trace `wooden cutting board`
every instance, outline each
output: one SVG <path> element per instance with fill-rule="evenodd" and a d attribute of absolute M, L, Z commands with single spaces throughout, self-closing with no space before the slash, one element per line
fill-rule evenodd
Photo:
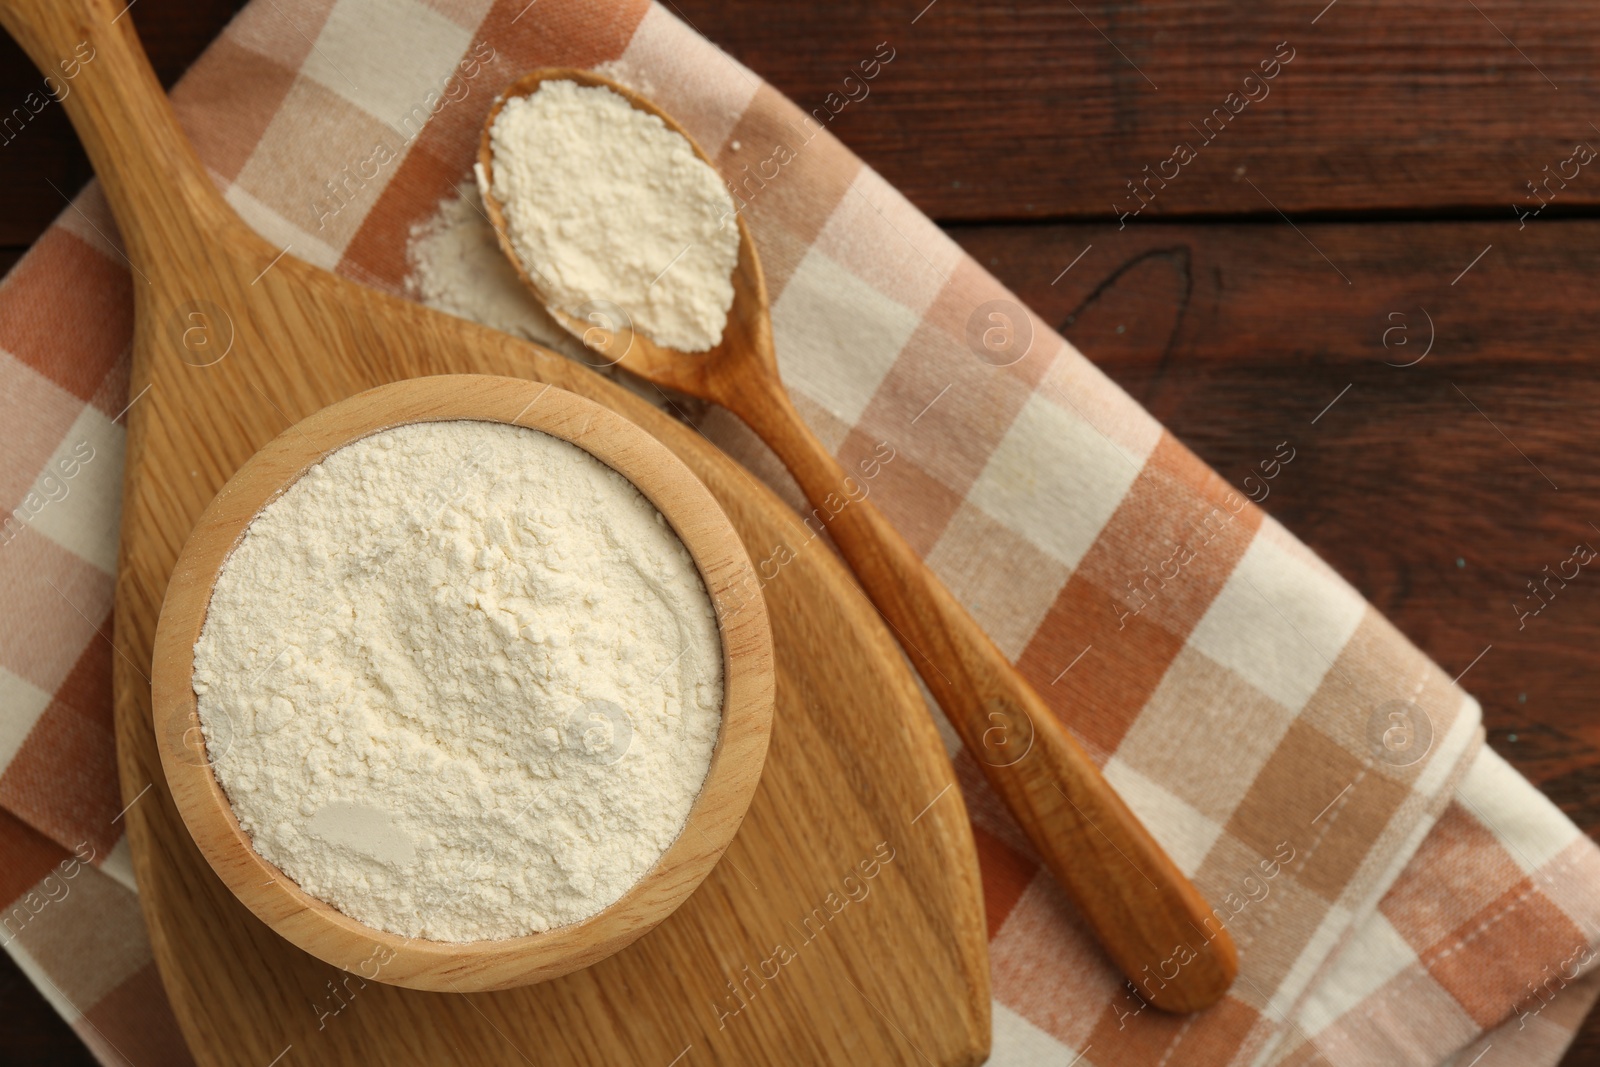
<path fill-rule="evenodd" d="M 201 1064 L 704 1064 L 969 1064 L 985 1059 L 990 1035 L 985 925 L 972 836 L 949 761 L 896 644 L 833 555 L 814 542 L 766 584 L 778 661 L 777 708 L 766 770 L 743 828 L 720 864 L 683 907 L 646 937 L 595 967 L 542 985 L 490 994 L 434 994 L 360 982 L 297 950 L 252 917 L 215 878 L 184 829 L 165 786 L 152 732 L 148 667 L 160 601 L 180 547 L 207 501 L 256 448 L 318 408 L 381 382 L 456 371 L 541 379 L 607 404 L 656 434 L 707 483 L 757 561 L 806 538 L 797 518 L 773 494 L 694 431 L 591 372 L 547 351 L 333 277 L 263 242 L 222 202 L 179 131 L 118 0 L 0 0 L 0 17 L 43 69 L 87 40 L 96 50 L 65 102 L 116 212 L 133 272 L 136 318 L 121 553 L 116 595 L 116 732 L 132 857 L 156 959 L 186 1038 Z"/>

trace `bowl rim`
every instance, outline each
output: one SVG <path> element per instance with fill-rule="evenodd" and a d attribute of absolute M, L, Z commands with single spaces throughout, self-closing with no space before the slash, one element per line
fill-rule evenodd
<path fill-rule="evenodd" d="M 761 773 L 771 729 L 775 670 L 768 615 L 746 549 L 713 496 L 681 460 L 647 431 L 603 405 L 543 382 L 485 375 L 440 375 L 385 384 L 322 408 L 270 440 L 229 478 L 198 519 L 174 566 L 157 624 L 152 661 L 152 715 L 161 762 L 172 798 L 191 836 L 224 885 L 258 918 L 303 951 L 364 978 L 417 989 L 470 992 L 506 988 L 547 980 L 593 964 L 628 945 L 672 913 L 710 873 L 742 823 Z M 309 894 L 255 850 L 212 770 L 192 685 L 194 650 L 220 570 L 256 515 L 328 453 L 370 435 L 409 423 L 467 420 L 500 423 L 538 430 L 578 446 L 626 478 L 655 506 L 688 549 L 717 613 L 724 665 L 724 698 L 718 736 L 704 782 L 677 837 L 650 869 L 618 900 L 589 918 L 543 932 L 506 939 L 455 943 L 408 938 L 366 925 Z"/>

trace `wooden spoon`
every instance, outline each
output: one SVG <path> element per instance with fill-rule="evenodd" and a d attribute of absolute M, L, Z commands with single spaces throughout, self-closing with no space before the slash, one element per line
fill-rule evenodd
<path fill-rule="evenodd" d="M 686 354 L 653 343 L 642 331 L 579 319 L 553 308 L 553 316 L 603 357 L 648 381 L 719 404 L 737 415 L 770 446 L 796 479 L 869 596 L 894 627 L 906 652 L 995 789 L 1119 967 L 1147 1002 L 1176 1013 L 1200 1010 L 1219 1001 L 1237 974 L 1237 953 L 1219 918 L 1133 814 L 1026 681 L 865 495 L 860 481 L 847 474 L 806 426 L 781 384 L 773 348 L 766 289 L 753 241 L 741 216 L 734 304 L 721 342 L 707 353 Z M 609 88 L 685 137 L 709 166 L 705 153 L 673 118 L 629 88 L 587 70 L 556 68 L 536 70 L 511 85 L 487 115 L 480 143 L 480 185 L 502 249 L 541 302 L 550 305 L 510 244 L 504 210 L 493 196 L 492 126 L 507 98 L 530 95 L 547 79 Z"/>

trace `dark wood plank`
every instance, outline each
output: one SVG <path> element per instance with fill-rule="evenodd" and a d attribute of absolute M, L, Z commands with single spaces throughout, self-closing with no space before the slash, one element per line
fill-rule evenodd
<path fill-rule="evenodd" d="M 1282 225 L 969 227 L 954 231 L 958 241 L 1235 485 L 1286 439 L 1298 455 L 1271 485 L 1264 508 L 1310 544 L 1404 631 L 1482 701 L 1491 744 L 1592 836 L 1600 836 L 1600 717 L 1593 708 L 1594 679 L 1600 674 L 1600 574 L 1585 569 L 1536 616 L 1521 620 L 1513 607 L 1546 565 L 1556 569 L 1580 541 L 1600 548 L 1600 460 L 1592 445 L 1600 385 L 1588 369 L 1600 311 L 1590 293 L 1600 262 L 1600 223 L 1542 221 L 1505 240 L 1504 226 L 1480 223 Z M 1600 1018 L 1592 1014 L 1565 1064 L 1600 1063 Z M 1452 286 L 1452 280 L 1492 241 L 1495 246 Z M 1437 332 L 1433 349 L 1412 367 L 1426 349 L 1430 315 Z"/>
<path fill-rule="evenodd" d="M 945 219 L 1109 217 L 1140 205 L 1127 186 L 1153 175 L 1144 219 L 1185 214 L 1470 208 L 1512 221 L 1512 203 L 1537 206 L 1525 183 L 1545 181 L 1584 139 L 1600 150 L 1588 102 L 1597 86 L 1593 42 L 1600 37 L 1600 9 L 1571 0 L 1543 0 L 1532 7 L 1491 0 L 1473 7 L 1450 0 L 1340 0 L 1313 25 L 1320 2 L 1231 7 L 1162 0 L 1152 3 L 1031 6 L 939 0 L 912 23 L 924 1 L 848 11 L 843 5 L 759 5 L 751 0 L 680 0 L 679 13 L 809 109 L 839 104 L 849 76 L 886 41 L 895 57 L 829 125 L 925 211 Z M 0 243 L 30 240 L 61 203 L 44 179 L 69 192 L 88 176 L 58 108 L 51 105 L 0 151 L 0 177 L 11 201 L 0 215 Z M 136 15 L 164 80 L 170 81 L 225 22 L 237 0 L 143 0 Z M 1295 57 L 1208 145 L 1196 130 L 1286 40 Z M 0 55 L 0 112 L 19 106 L 41 81 L 8 41 Z M 1600 204 L 1600 179 L 1568 163 L 1569 182 L 1552 179 L 1553 211 Z M 1162 163 L 1180 142 L 1197 147 L 1197 156 L 1162 187 Z"/>
<path fill-rule="evenodd" d="M 755 0 L 673 0 L 673 8 L 807 109 L 820 108 L 879 42 L 888 41 L 896 57 L 831 122 L 840 136 L 922 208 L 939 219 L 1106 217 L 1138 206 L 1125 184 L 1157 171 L 1179 142 L 1194 144 L 1199 155 L 1162 189 L 1158 181 L 1144 218 L 1185 213 L 1422 209 L 1471 205 L 1511 220 L 1511 205 L 1584 139 L 1600 151 L 1594 100 L 1600 8 L 1575 0 L 1478 0 L 1340 0 L 1312 24 L 1327 0 L 1238 5 L 1182 0 L 1019 5 L 988 0 L 901 0 L 885 5 L 771 4 Z M 1285 40 L 1296 56 L 1207 146 L 1196 129 Z M 1600 203 L 1600 177 L 1588 168 L 1561 193 L 1557 205 Z"/>

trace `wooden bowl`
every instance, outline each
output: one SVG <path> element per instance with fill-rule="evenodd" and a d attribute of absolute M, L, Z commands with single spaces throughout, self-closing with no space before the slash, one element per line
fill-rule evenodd
<path fill-rule="evenodd" d="M 769 739 L 774 698 L 774 664 L 768 620 L 743 546 L 711 494 L 665 446 L 635 424 L 589 399 L 540 383 L 492 376 L 448 375 L 386 384 L 324 408 L 276 437 L 238 470 L 204 511 L 178 559 L 164 601 L 155 637 L 152 680 L 154 725 L 169 790 L 188 829 L 212 869 L 250 911 L 288 941 L 328 963 L 391 984 L 424 990 L 483 991 L 536 983 L 591 965 L 631 943 L 675 910 L 711 871 L 743 821 L 761 772 Z M 533 935 L 500 940 L 452 943 L 412 939 L 367 926 L 308 894 L 253 849 L 210 766 L 192 685 L 193 655 L 217 576 L 256 514 L 328 452 L 379 431 L 411 422 L 478 420 L 526 426 L 573 443 L 625 476 L 662 512 L 691 554 L 717 609 L 726 676 L 720 729 L 705 780 L 681 833 L 653 868 L 615 903 L 586 920 Z"/>

